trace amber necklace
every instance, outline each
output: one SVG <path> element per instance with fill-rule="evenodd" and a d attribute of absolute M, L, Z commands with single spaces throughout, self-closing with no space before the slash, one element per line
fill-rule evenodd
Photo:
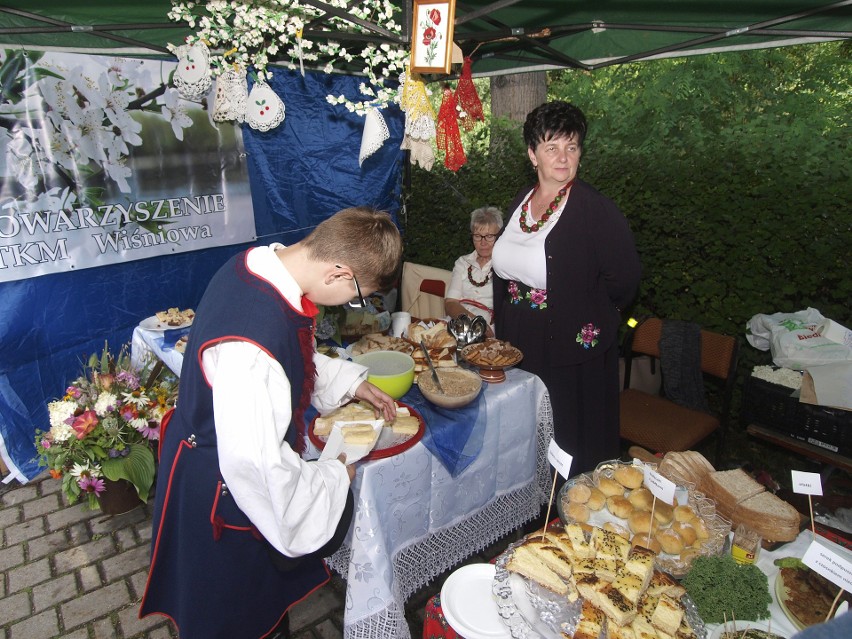
<path fill-rule="evenodd" d="M 486 285 L 490 281 L 491 273 L 490 268 L 488 273 L 483 281 L 476 281 L 473 277 L 473 265 L 469 265 L 467 271 L 467 276 L 468 280 L 473 286 L 478 287 L 482 287 Z"/>
<path fill-rule="evenodd" d="M 527 201 L 523 204 L 521 214 L 519 218 L 520 226 L 523 232 L 528 233 L 538 232 L 556 211 L 561 201 L 572 184 L 574 180 L 572 179 L 562 187 L 548 207 L 547 210 L 538 221 L 529 226 L 526 221 L 528 215 L 532 220 L 532 216 L 529 210 L 530 206 L 530 202 L 541 184 L 536 185 Z"/>

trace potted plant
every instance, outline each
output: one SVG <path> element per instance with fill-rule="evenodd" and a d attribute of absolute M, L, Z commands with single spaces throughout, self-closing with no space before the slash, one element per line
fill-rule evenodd
<path fill-rule="evenodd" d="M 132 368 L 127 345 L 114 357 L 106 344 L 101 355 L 93 354 L 83 368 L 83 373 L 67 389 L 63 397 L 49 403 L 50 428 L 47 432 L 37 431 L 35 441 L 41 464 L 48 466 L 51 476 L 62 480 L 62 491 L 73 504 L 84 494 L 91 509 L 98 508 L 109 483 L 126 481 L 132 484 L 138 498 L 134 505 L 147 500 L 155 475 L 154 449 L 159 439 L 161 419 L 175 403 L 179 381 L 158 361 L 138 370 Z"/>

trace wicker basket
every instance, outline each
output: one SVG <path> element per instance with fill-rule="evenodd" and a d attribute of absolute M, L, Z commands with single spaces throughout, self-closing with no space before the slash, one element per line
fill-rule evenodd
<path fill-rule="evenodd" d="M 846 456 L 852 456 L 852 412 L 802 403 L 792 389 L 751 376 L 745 382 L 741 412 L 741 420 L 743 424 L 754 423 L 759 424 L 795 438 L 840 454 Z"/>

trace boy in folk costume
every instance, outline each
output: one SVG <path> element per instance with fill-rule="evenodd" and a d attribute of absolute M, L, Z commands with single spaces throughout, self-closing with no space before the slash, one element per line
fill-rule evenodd
<path fill-rule="evenodd" d="M 151 567 L 139 617 L 154 613 L 166 615 L 176 624 L 183 639 L 286 637 L 286 613 L 290 606 L 329 580 L 323 559 L 339 547 L 352 519 L 351 467 L 338 460 L 305 462 L 299 454 L 304 449 L 304 413 L 310 403 L 323 413 L 353 398 L 368 401 L 389 421 L 395 416 L 395 401 L 366 380 L 366 368 L 314 352 L 315 304 L 340 305 L 393 285 L 403 250 L 398 230 L 388 215 L 360 207 L 342 211 L 321 223 L 306 239 L 286 248 L 279 244 L 249 249 L 228 261 L 215 275 L 198 306 L 183 365 L 179 402 L 170 422 L 163 427 L 154 514 Z"/>

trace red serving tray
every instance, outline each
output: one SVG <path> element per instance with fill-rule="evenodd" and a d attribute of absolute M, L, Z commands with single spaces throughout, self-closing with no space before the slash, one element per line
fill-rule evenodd
<path fill-rule="evenodd" d="M 423 436 L 425 429 L 425 422 L 421 414 L 414 408 L 402 402 L 397 401 L 397 405 L 408 409 L 411 415 L 417 417 L 419 424 L 417 432 L 402 442 L 383 448 L 379 448 L 381 441 L 379 441 L 374 449 L 367 455 L 359 461 L 367 461 L 381 459 L 394 456 L 403 452 L 414 446 Z M 326 441 L 314 433 L 315 417 L 308 426 L 308 435 L 311 442 L 320 450 L 324 448 Z"/>

